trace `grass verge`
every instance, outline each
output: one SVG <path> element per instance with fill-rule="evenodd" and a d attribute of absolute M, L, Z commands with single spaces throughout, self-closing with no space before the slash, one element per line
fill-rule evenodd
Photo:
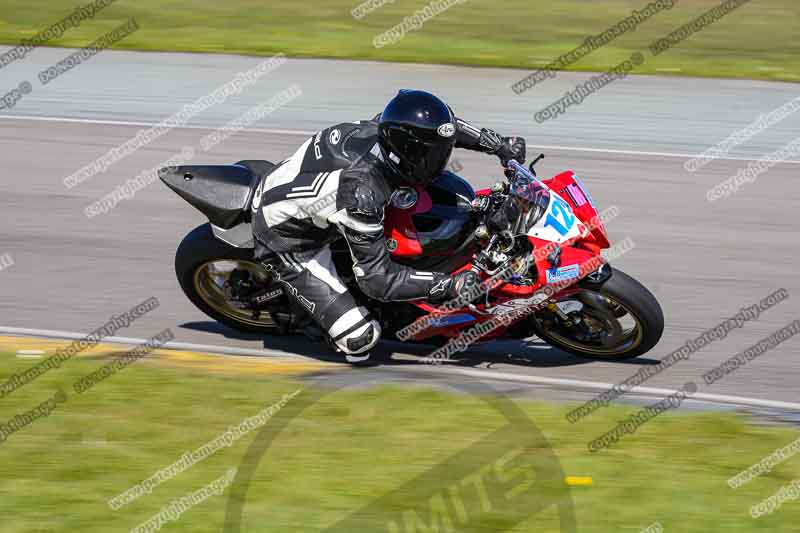
<path fill-rule="evenodd" d="M 528 68 L 535 69 L 580 45 L 586 37 L 600 33 L 649 4 L 651 0 L 538 0 L 507 0 L 499 4 L 494 0 L 467 0 L 453 6 L 407 34 L 398 43 L 375 49 L 372 38 L 396 25 L 430 3 L 424 0 L 395 0 L 357 20 L 350 14 L 360 0 L 329 0 L 311 3 L 280 1 L 230 0 L 223 2 L 212 0 L 119 0 L 91 20 L 69 30 L 51 45 L 81 47 L 133 16 L 141 29 L 116 45 L 121 49 L 232 53 L 268 55 L 284 51 L 288 56 L 342 58 Z M 669 51 L 653 58 L 648 51 L 646 63 L 634 71 L 638 73 L 747 78 L 797 81 L 800 77 L 800 44 L 796 29 L 800 13 L 800 4 L 795 0 L 752 0 Z M 719 0 L 676 0 L 673 8 L 656 15 L 567 69 L 604 71 L 629 58 L 633 51 L 646 52 L 648 45 L 719 4 Z M 76 4 L 70 0 L 49 0 L 46 8 L 26 0 L 5 0 L 0 18 L 0 43 L 15 44 L 71 13 Z"/>
<path fill-rule="evenodd" d="M 633 410 L 625 407 L 607 408 L 574 425 L 565 420 L 566 407 L 537 402 L 515 401 L 547 440 L 531 439 L 527 424 L 508 427 L 507 419 L 478 396 L 429 390 L 385 387 L 337 391 L 312 400 L 319 391 L 298 379 L 186 366 L 175 361 L 141 360 L 78 395 L 71 385 L 110 360 L 101 357 L 73 359 L 0 400 L 0 424 L 36 406 L 60 388 L 68 397 L 49 414 L 12 434 L 0 446 L 0 515 L 14 518 L 0 522 L 0 532 L 79 531 L 86 533 L 129 530 L 158 513 L 163 507 L 221 477 L 231 466 L 253 478 L 247 494 L 237 493 L 235 485 L 193 507 L 163 527 L 165 531 L 221 532 L 229 496 L 243 502 L 242 531 L 319 531 L 340 523 L 339 531 L 447 531 L 447 519 L 458 531 L 561 531 L 556 506 L 534 511 L 537 504 L 566 489 L 562 479 L 551 478 L 561 470 L 541 466 L 556 456 L 565 475 L 593 477 L 593 485 L 570 488 L 579 532 L 638 531 L 658 521 L 666 531 L 791 531 L 800 520 L 800 504 L 788 502 L 773 515 L 754 520 L 748 510 L 800 475 L 800 456 L 789 460 L 735 491 L 726 484 L 727 479 L 798 437 L 797 430 L 751 425 L 731 414 L 664 414 L 609 449 L 590 455 L 586 442 L 608 431 Z M 106 501 L 127 489 L 298 389 L 303 390 L 262 426 L 275 438 L 263 454 L 252 455 L 262 441 L 255 430 L 114 512 Z M 3 354 L 0 382 L 40 362 Z"/>

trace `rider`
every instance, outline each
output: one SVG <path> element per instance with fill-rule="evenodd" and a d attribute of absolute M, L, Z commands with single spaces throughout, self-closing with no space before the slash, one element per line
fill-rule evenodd
<path fill-rule="evenodd" d="M 301 306 L 351 363 L 363 363 L 382 334 L 379 324 L 364 307 L 358 305 L 338 275 L 331 259 L 330 243 L 340 238 L 346 239 L 353 261 L 353 271 L 359 287 L 366 296 L 381 301 L 404 301 L 422 299 L 437 303 L 453 299 L 478 280 L 471 270 L 454 275 L 416 270 L 393 262 L 385 245 L 383 220 L 384 210 L 394 191 L 403 186 L 427 186 L 443 172 L 454 147 L 498 155 L 503 164 L 512 159 L 525 162 L 525 140 L 518 137 L 502 137 L 492 130 L 477 128 L 455 116 L 450 108 L 432 93 L 415 90 L 401 90 L 388 104 L 382 113 L 371 120 L 344 123 L 326 128 L 304 142 L 294 154 L 263 178 L 253 203 L 253 227 L 257 259 L 272 268 L 296 306 Z"/>

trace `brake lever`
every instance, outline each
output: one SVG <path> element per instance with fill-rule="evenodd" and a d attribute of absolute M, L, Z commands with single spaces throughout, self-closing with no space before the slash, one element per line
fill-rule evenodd
<path fill-rule="evenodd" d="M 539 156 L 534 159 L 529 165 L 529 169 L 534 176 L 537 176 L 534 166 L 540 161 L 546 157 L 543 153 L 540 153 Z"/>

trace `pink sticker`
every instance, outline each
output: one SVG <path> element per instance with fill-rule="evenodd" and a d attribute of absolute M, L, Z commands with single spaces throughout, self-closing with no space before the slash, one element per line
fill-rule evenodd
<path fill-rule="evenodd" d="M 580 187 L 574 184 L 570 184 L 565 188 L 573 200 L 576 206 L 580 207 L 584 205 L 588 202 Z"/>

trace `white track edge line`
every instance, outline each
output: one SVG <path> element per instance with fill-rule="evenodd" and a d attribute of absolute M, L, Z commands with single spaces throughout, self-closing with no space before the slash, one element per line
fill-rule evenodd
<path fill-rule="evenodd" d="M 598 390 L 604 390 L 611 389 L 614 385 L 610 383 L 597 382 L 559 378 L 554 378 L 526 375 L 521 375 L 477 369 L 449 368 L 445 371 L 471 377 L 488 378 L 505 381 L 549 385 L 558 385 L 579 388 Z M 698 392 L 686 398 L 687 400 L 704 401 L 760 407 L 764 407 L 793 410 L 800 410 L 800 403 L 796 403 L 736 396 Z M 627 394 L 637 394 L 662 397 L 674 394 L 677 390 L 670 389 L 638 386 L 630 389 Z"/>
<path fill-rule="evenodd" d="M 180 350 L 187 350 L 228 355 L 278 357 L 308 360 L 306 356 L 273 350 L 251 349 L 170 341 L 160 346 L 159 349 Z M 86 338 L 89 333 L 80 333 L 52 330 L 6 327 L 0 327 L 0 334 L 19 335 L 25 336 L 57 339 L 78 340 Z M 132 345 L 140 345 L 146 343 L 147 339 L 130 338 L 126 337 L 109 336 L 101 339 L 100 343 Z"/>
<path fill-rule="evenodd" d="M 21 115 L 0 115 L 0 119 L 29 121 L 52 122 L 75 123 L 101 125 L 133 126 L 140 127 L 154 127 L 160 123 L 152 122 L 122 121 L 99 119 L 88 119 L 61 117 L 48 117 Z M 259 133 L 280 134 L 310 136 L 315 134 L 315 131 L 279 129 L 247 128 L 239 131 Z M 195 130 L 215 130 L 219 127 L 209 126 L 183 125 L 181 126 L 173 126 L 169 128 L 178 130 L 182 129 Z"/>
<path fill-rule="evenodd" d="M 586 152 L 593 153 L 603 153 L 627 155 L 635 155 L 657 157 L 686 158 L 692 159 L 701 157 L 702 154 L 688 154 L 682 153 L 660 152 L 641 151 L 595 148 L 577 147 L 573 147 L 557 145 L 533 145 L 538 148 L 557 150 Z M 750 158 L 744 157 L 718 157 L 710 159 L 709 164 L 716 160 L 727 161 L 738 161 L 743 162 L 758 161 L 761 157 L 754 157 Z M 776 164 L 800 164 L 799 160 L 785 160 Z"/>
<path fill-rule="evenodd" d="M 585 152 L 592 153 L 604 153 L 626 155 L 660 157 L 683 158 L 693 159 L 701 156 L 701 154 L 693 154 L 647 151 L 578 147 L 574 147 L 558 145 L 537 145 L 530 145 L 543 149 Z M 58 117 L 48 117 L 21 115 L 0 115 L 0 119 L 51 122 L 78 123 L 104 125 L 112 125 L 146 127 L 155 127 L 159 123 L 147 122 L 123 121 Z M 286 135 L 309 136 L 315 135 L 316 131 L 260 128 L 247 128 L 240 131 L 257 133 Z M 210 126 L 196 126 L 184 125 L 172 127 L 171 129 L 208 130 L 218 129 Z M 712 160 L 733 161 L 756 161 L 760 159 L 756 157 L 751 158 L 741 157 L 719 157 Z M 778 164 L 800 164 L 798 160 L 785 160 Z"/>
<path fill-rule="evenodd" d="M 413 371 L 427 370 L 433 372 L 456 374 L 472 377 L 531 384 L 556 385 L 585 389 L 604 390 L 612 388 L 614 384 L 608 383 L 561 378 L 552 378 L 537 376 L 512 374 L 487 370 L 455 368 L 450 367 L 441 369 L 429 364 L 414 367 Z M 284 357 L 309 359 L 305 356 L 272 350 L 240 348 L 179 342 L 168 342 L 159 348 L 163 349 L 184 350 L 196 350 L 213 354 L 253 356 Z M 696 392 L 688 400 L 792 410 L 800 410 L 800 403 Z M 50 330 L 24 328 L 0 327 L 0 333 L 16 335 L 77 340 L 85 338 L 88 334 Z M 627 393 L 661 397 L 674 394 L 677 390 L 648 387 L 634 387 Z M 143 344 L 147 340 L 122 337 L 106 337 L 101 342 L 131 345 Z M 383 369 L 410 370 L 405 368 L 387 366 Z"/>

